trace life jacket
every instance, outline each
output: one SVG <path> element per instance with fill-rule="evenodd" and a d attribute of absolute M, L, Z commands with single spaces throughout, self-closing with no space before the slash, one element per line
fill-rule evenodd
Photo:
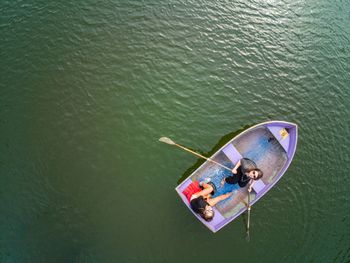
<path fill-rule="evenodd" d="M 199 185 L 199 182 L 198 181 L 194 181 L 182 192 L 186 197 L 189 202 L 190 202 L 192 195 L 196 193 L 201 191 L 202 190 Z"/>

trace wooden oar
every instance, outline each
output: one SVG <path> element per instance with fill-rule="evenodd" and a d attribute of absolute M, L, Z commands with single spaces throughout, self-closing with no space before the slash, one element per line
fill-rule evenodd
<path fill-rule="evenodd" d="M 166 143 L 170 145 L 174 145 L 178 147 L 199 157 L 205 159 L 222 167 L 227 170 L 231 171 L 233 170 L 229 168 L 209 158 L 202 155 L 187 148 L 183 146 L 176 143 L 170 139 L 166 137 L 162 137 L 158 140 L 165 143 Z"/>
<path fill-rule="evenodd" d="M 249 231 L 250 223 L 250 213 L 251 209 L 250 200 L 250 192 L 248 191 L 248 215 L 247 226 L 247 230 L 246 235 L 247 233 L 246 239 L 249 243 L 250 239 L 250 235 Z"/>

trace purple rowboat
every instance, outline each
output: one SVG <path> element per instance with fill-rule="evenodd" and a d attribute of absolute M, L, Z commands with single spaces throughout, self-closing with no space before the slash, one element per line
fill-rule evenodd
<path fill-rule="evenodd" d="M 293 158 L 296 149 L 298 133 L 296 124 L 282 121 L 271 121 L 258 124 L 244 131 L 232 139 L 214 154 L 209 158 L 228 167 L 233 167 L 243 157 L 253 160 L 264 173 L 263 177 L 254 183 L 251 195 L 251 200 L 250 204 L 253 205 L 276 184 L 283 175 L 289 166 Z M 216 232 L 247 210 L 247 203 L 248 195 L 247 186 L 243 188 L 236 186 L 230 190 L 234 193 L 230 197 L 220 202 L 214 206 L 215 215 L 212 221 L 208 222 L 202 219 L 200 216 L 193 212 L 183 192 L 193 181 L 198 181 L 209 180 L 218 182 L 231 173 L 229 171 L 210 161 L 206 161 L 177 187 L 176 190 L 183 201 L 194 215 L 213 232 Z"/>

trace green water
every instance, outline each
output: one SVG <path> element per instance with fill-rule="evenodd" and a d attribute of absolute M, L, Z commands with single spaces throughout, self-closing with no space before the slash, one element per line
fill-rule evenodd
<path fill-rule="evenodd" d="M 83 1 L 4 1 L 0 2 L 0 70 L 0 263 L 129 262 L 350 262 L 350 180 L 349 170 L 350 124 L 350 1 L 250 1 Z M 158 137 L 165 136 L 202 153 L 211 152 L 245 127 L 269 120 L 282 120 L 298 123 L 299 139 L 296 155 L 288 171 L 278 184 L 253 207 L 251 218 L 251 242 L 245 242 L 244 217 L 240 217 L 214 235 L 191 214 L 174 191 L 177 184 L 199 162 L 196 158 L 180 150 L 158 142 Z"/>

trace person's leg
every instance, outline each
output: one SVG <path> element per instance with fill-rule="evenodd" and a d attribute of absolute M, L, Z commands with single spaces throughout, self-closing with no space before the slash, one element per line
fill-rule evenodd
<path fill-rule="evenodd" d="M 213 187 L 209 184 L 203 183 L 202 186 L 204 189 L 201 191 L 195 194 L 198 196 L 205 196 L 211 193 L 212 191 L 213 193 Z"/>

